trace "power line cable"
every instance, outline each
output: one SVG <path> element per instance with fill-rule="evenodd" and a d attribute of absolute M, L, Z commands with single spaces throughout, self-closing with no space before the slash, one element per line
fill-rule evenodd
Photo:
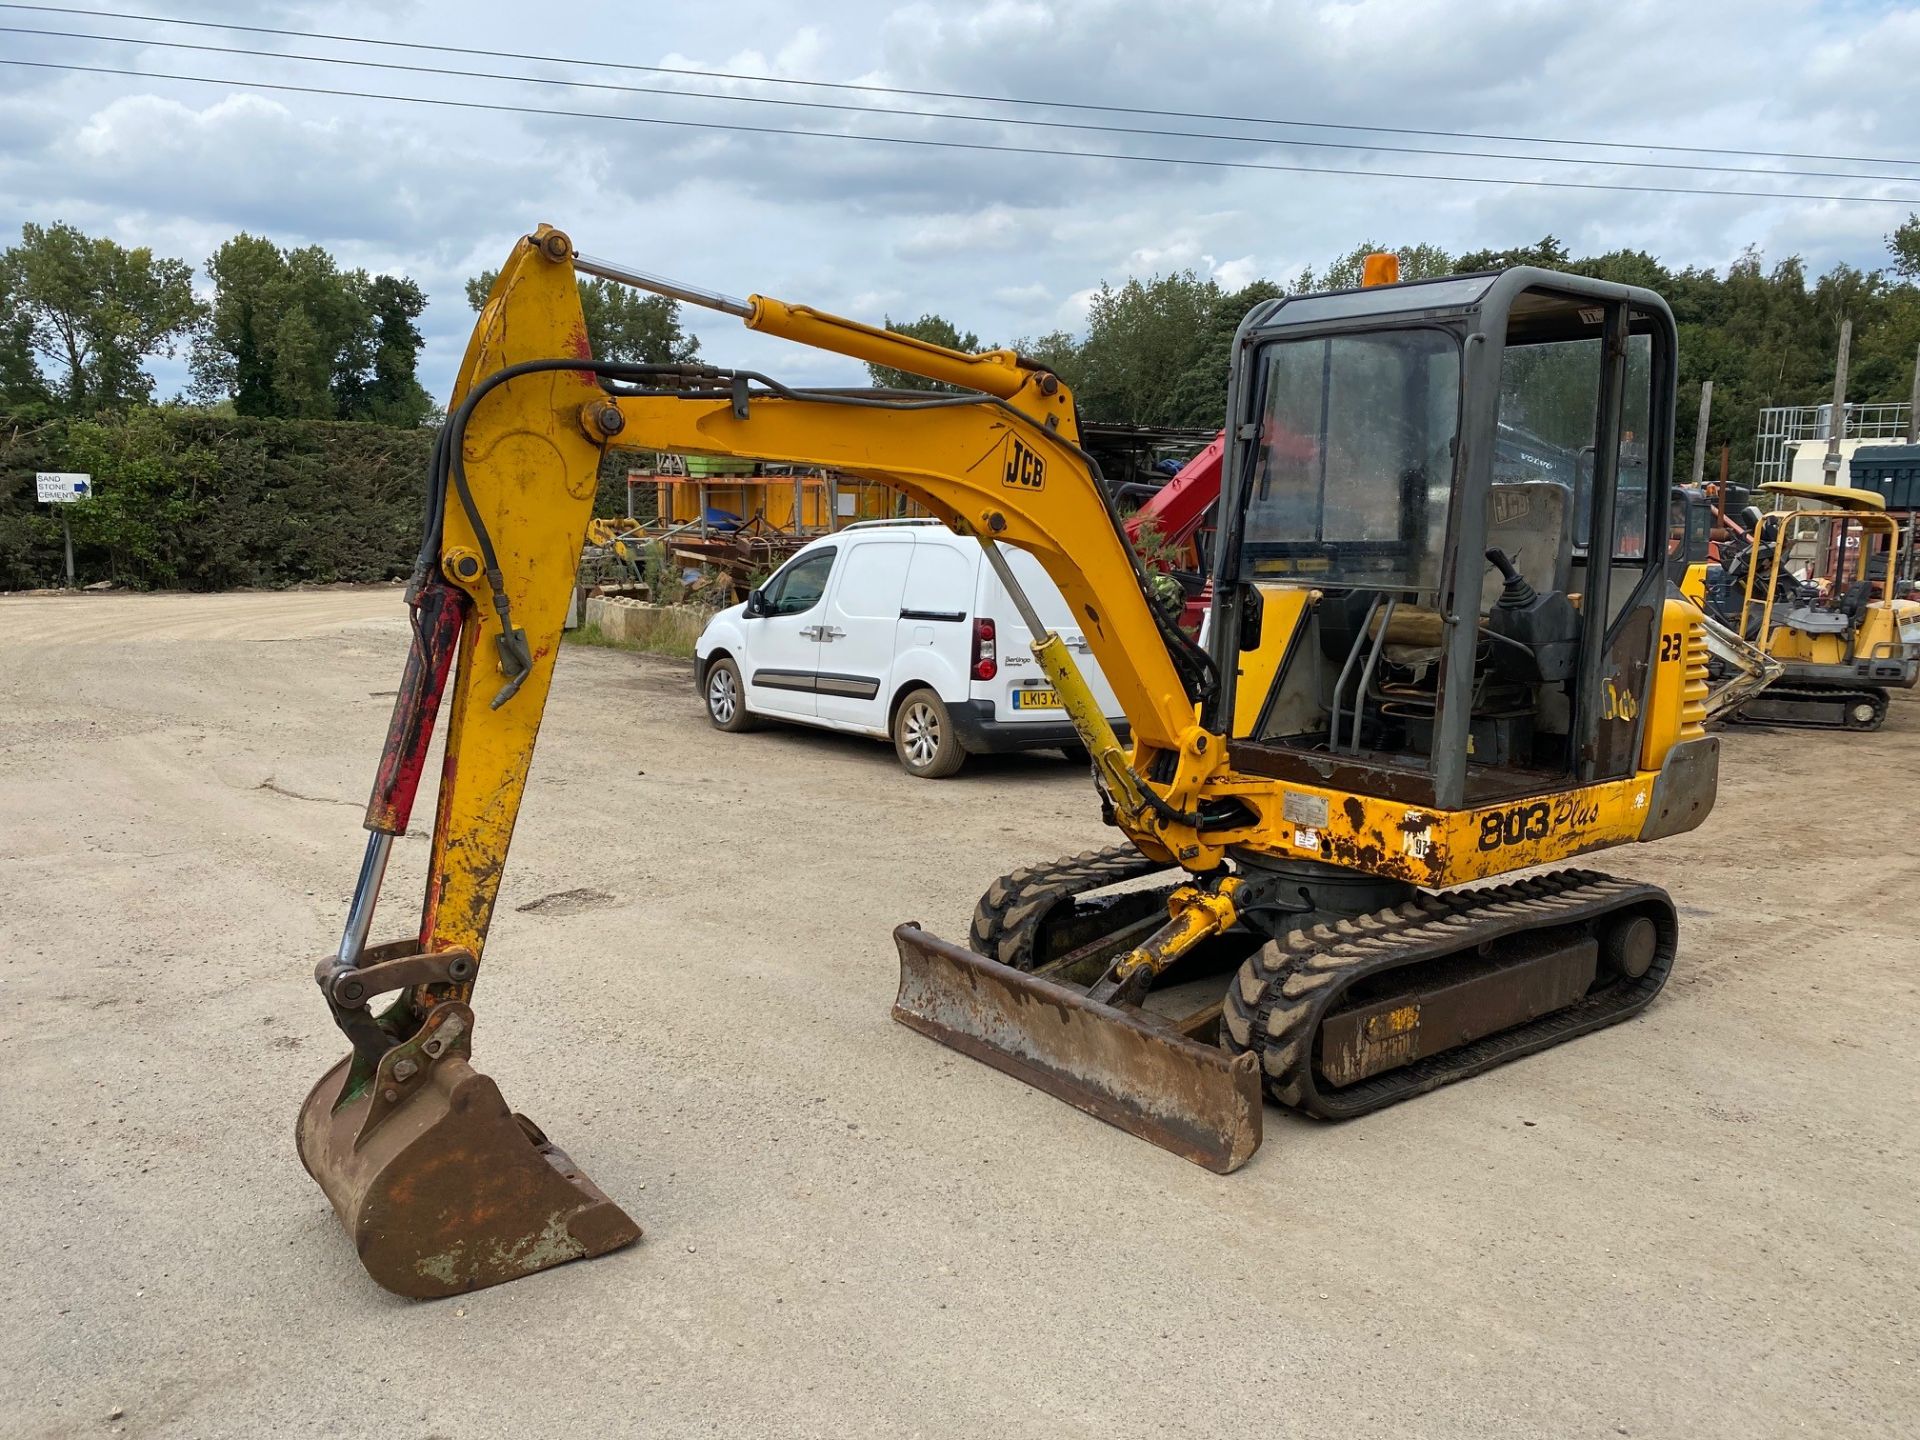
<path fill-rule="evenodd" d="M 96 41 L 127 45 L 467 79 L 480 79 L 543 86 L 825 111 L 1043 129 L 1224 142 L 1277 147 L 1637 169 L 1800 178 L 1920 183 L 1920 175 L 1798 170 L 1777 168 L 1527 154 L 1388 145 L 1372 142 L 1327 141 L 957 113 L 901 107 L 862 105 L 700 91 L 668 86 L 644 86 L 310 54 L 137 37 L 0 25 L 0 33 Z"/>
<path fill-rule="evenodd" d="M 884 144 L 951 151 L 1008 154 L 1243 171 L 1345 176 L 1505 187 L 1510 186 L 1619 193 L 1668 194 L 1700 198 L 1748 198 L 1777 201 L 1809 201 L 1910 206 L 1920 203 L 1920 196 L 1893 197 L 1609 183 L 1605 182 L 1449 175 L 1206 158 L 1055 149 L 928 138 L 822 131 L 484 102 L 111 67 L 0 58 L 0 65 L 49 71 L 83 73 L 357 99 L 486 112 L 615 122 L 681 129 Z"/>
<path fill-rule="evenodd" d="M 573 56 L 557 56 L 420 42 L 398 41 L 283 28 L 0 0 L 0 8 L 259 34 L 587 68 L 732 80 L 769 85 L 839 90 L 981 103 L 1147 116 L 1164 119 L 1219 121 L 1269 126 L 1606 149 L 1633 149 L 1666 152 L 1883 165 L 1920 165 L 1914 158 L 1839 155 L 1633 141 L 1623 142 L 1303 120 L 1016 97 L 758 75 L 692 67 L 651 66 Z"/>

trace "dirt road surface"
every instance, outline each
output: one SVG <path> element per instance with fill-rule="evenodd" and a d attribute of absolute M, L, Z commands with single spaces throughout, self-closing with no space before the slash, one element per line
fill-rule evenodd
<path fill-rule="evenodd" d="M 1879 736 L 1744 731 L 1729 736 L 1718 809 L 1704 830 L 1601 862 L 1673 889 L 1683 916 L 1682 960 L 1664 996 L 1636 1021 L 1353 1124 L 1326 1128 L 1269 1112 L 1267 1145 L 1241 1174 L 1213 1177 L 892 1024 L 892 925 L 910 917 L 958 939 L 983 883 L 1016 863 L 1109 843 L 1081 774 L 1040 758 L 980 764 L 950 782 L 908 780 L 881 744 L 792 731 L 730 737 L 707 727 L 683 667 L 594 649 L 564 654 L 480 987 L 478 1063 L 648 1229 L 634 1249 L 449 1302 L 401 1302 L 370 1283 L 291 1145 L 298 1103 L 343 1047 L 311 985 L 311 962 L 335 943 L 361 845 L 360 816 L 406 643 L 397 594 L 0 598 L 0 1167 L 8 1297 L 0 1312 L 0 1430 L 11 1436 L 1025 1436 L 1854 1436 L 1914 1434 L 1919 1405 L 1920 968 L 1913 800 L 1920 704 L 1901 702 Z M 408 930 L 427 846 L 402 840 L 377 937 Z"/>

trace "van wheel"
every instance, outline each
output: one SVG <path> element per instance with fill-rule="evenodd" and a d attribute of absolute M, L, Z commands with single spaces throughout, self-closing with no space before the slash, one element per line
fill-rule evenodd
<path fill-rule="evenodd" d="M 896 752 L 901 764 L 910 774 L 920 778 L 945 778 L 959 770 L 966 757 L 944 703 L 934 690 L 922 688 L 910 692 L 902 701 L 895 715 L 892 728 Z"/>
<path fill-rule="evenodd" d="M 737 733 L 756 728 L 756 719 L 745 707 L 743 682 L 735 662 L 730 658 L 722 657 L 709 666 L 704 691 L 706 707 L 711 722 L 722 731 Z"/>

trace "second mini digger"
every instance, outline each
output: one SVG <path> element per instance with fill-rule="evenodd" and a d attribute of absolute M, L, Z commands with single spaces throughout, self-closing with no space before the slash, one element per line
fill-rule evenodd
<path fill-rule="evenodd" d="M 1234 342 L 1215 591 L 1205 649 L 1158 605 L 1079 437 L 1073 398 L 1057 376 L 1008 351 L 964 355 L 793 304 L 715 295 L 578 255 L 565 234 L 543 227 L 516 247 L 478 317 L 429 480 L 427 530 L 413 586 L 414 643 L 367 820 L 371 835 L 342 942 L 316 974 L 353 1051 L 315 1087 L 299 1118 L 300 1150 L 379 1282 L 406 1295 L 454 1294 L 629 1243 L 639 1227 L 471 1067 L 474 985 L 549 683 L 602 451 L 610 442 L 675 452 L 797 462 L 887 482 L 979 542 L 1036 637 L 1035 656 L 1083 739 L 1116 848 L 1014 872 L 989 886 L 965 948 L 902 925 L 897 1019 L 1214 1170 L 1233 1171 L 1261 1142 L 1263 1094 L 1318 1117 L 1354 1116 L 1623 1019 L 1659 992 L 1677 953 L 1675 906 L 1659 887 L 1545 864 L 1698 826 L 1714 803 L 1719 741 L 1702 729 L 1707 657 L 1698 610 L 1671 595 L 1659 557 L 1667 530 L 1676 338 L 1667 306 L 1651 292 L 1529 268 L 1269 302 L 1247 316 Z M 603 362 L 590 355 L 575 279 L 584 272 L 731 313 L 753 329 L 944 382 L 947 392 L 806 391 L 749 372 Z M 404 828 L 443 691 L 451 710 L 423 912 L 408 939 L 367 944 L 391 839 Z M 1003 547 L 1028 550 L 1056 582 L 1125 710 L 1131 741 L 1119 743 L 1064 646 L 1027 603 Z M 1496 480 L 1495 446 L 1517 430 L 1585 461 L 1582 475 Z"/>

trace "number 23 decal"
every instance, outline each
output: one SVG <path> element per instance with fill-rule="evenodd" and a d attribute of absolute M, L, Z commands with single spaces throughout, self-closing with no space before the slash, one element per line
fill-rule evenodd
<path fill-rule="evenodd" d="M 1661 635 L 1658 658 L 1661 663 L 1680 659 L 1683 652 L 1683 632 L 1666 632 Z"/>

